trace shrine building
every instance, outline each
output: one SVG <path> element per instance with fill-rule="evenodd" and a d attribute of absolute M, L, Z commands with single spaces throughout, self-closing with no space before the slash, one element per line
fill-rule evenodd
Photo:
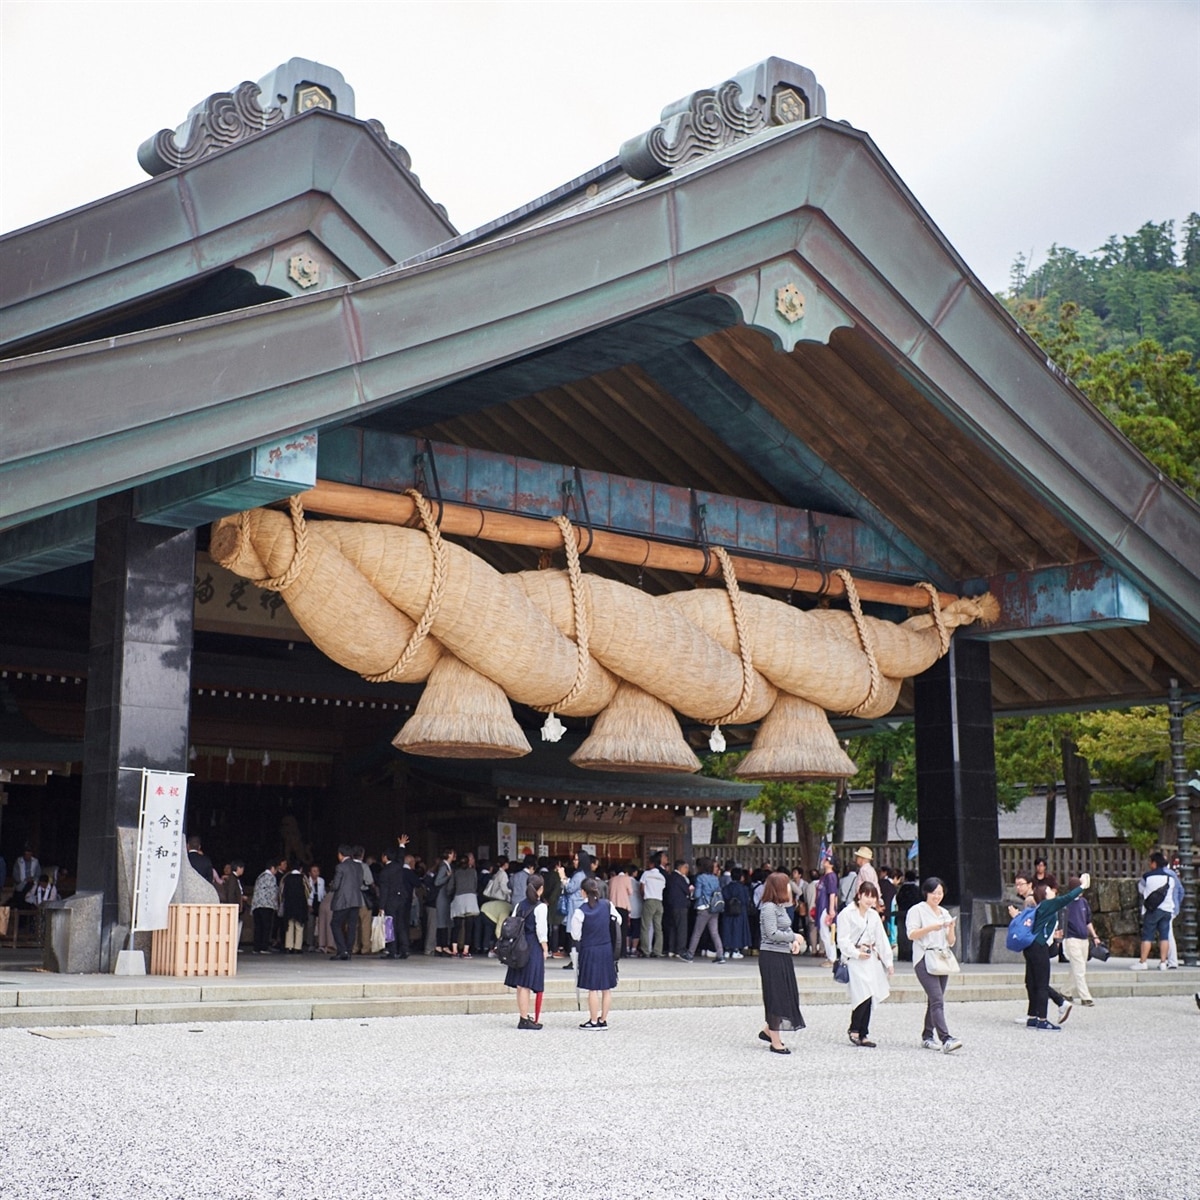
<path fill-rule="evenodd" d="M 865 131 L 830 117 L 813 71 L 773 57 L 673 102 L 647 91 L 647 124 L 589 172 L 472 231 L 459 232 L 379 121 L 357 114 L 353 89 L 335 69 L 298 58 L 206 101 L 135 148 L 145 182 L 0 238 L 0 840 L 9 864 L 28 840 L 43 861 L 73 866 L 80 896 L 100 896 L 97 971 L 110 971 L 129 931 L 130 833 L 139 816 L 136 766 L 191 773 L 186 823 L 216 862 L 244 858 L 250 875 L 281 853 L 330 868 L 339 841 L 387 846 L 403 830 L 428 860 L 443 846 L 495 847 L 498 823 L 512 822 L 520 848 L 555 856 L 587 844 L 612 861 L 689 853 L 695 819 L 749 802 L 764 779 L 846 777 L 845 737 L 885 724 L 916 723 L 921 867 L 945 877 L 969 938 L 973 903 L 1000 897 L 993 717 L 1200 697 L 1200 508 L 1133 447 L 1057 369 L 947 242 Z M 721 744 L 752 752 L 733 781 L 700 776 L 698 756 Z"/>

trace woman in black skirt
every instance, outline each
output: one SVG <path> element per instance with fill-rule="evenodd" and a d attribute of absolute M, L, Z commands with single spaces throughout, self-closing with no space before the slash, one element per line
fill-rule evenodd
<path fill-rule="evenodd" d="M 525 896 L 514 908 L 514 915 L 523 914 L 525 919 L 524 929 L 529 951 L 525 965 L 520 968 L 509 966 L 504 981 L 505 986 L 516 989 L 519 1017 L 518 1030 L 540 1030 L 543 1025 L 539 1022 L 542 994 L 544 990 L 544 966 L 548 951 L 547 909 L 541 898 L 544 882 L 540 874 L 518 877 L 528 879 Z M 537 999 L 537 1011 L 532 1019 L 529 1015 L 530 1000 L 534 995 Z"/>
<path fill-rule="evenodd" d="M 794 931 L 787 909 L 791 896 L 788 876 L 782 872 L 774 872 L 766 879 L 760 910 L 760 938 L 759 967 L 765 1013 L 765 1026 L 758 1036 L 762 1040 L 770 1043 L 771 1053 L 791 1054 L 780 1038 L 780 1030 L 796 1031 L 805 1028 L 805 1023 L 800 1012 L 797 983 L 791 957 L 798 954 L 805 944 L 802 935 Z"/>
<path fill-rule="evenodd" d="M 586 1030 L 606 1030 L 612 990 L 617 985 L 616 954 L 621 944 L 620 917 L 616 909 L 606 900 L 600 899 L 600 885 L 596 878 L 590 876 L 583 881 L 582 889 L 587 901 L 571 915 L 570 933 L 579 953 L 576 987 L 588 991 L 589 1019 L 579 1027 Z"/>

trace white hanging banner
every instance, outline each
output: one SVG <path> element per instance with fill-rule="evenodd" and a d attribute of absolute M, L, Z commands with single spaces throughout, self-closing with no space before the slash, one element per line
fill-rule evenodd
<path fill-rule="evenodd" d="M 517 826 L 514 822 L 498 821 L 497 826 L 497 843 L 498 855 L 513 858 L 517 852 Z"/>
<path fill-rule="evenodd" d="M 168 907 L 178 884 L 182 858 L 184 819 L 188 774 L 143 769 L 142 818 L 140 823 L 133 931 L 146 931 L 168 928 Z"/>

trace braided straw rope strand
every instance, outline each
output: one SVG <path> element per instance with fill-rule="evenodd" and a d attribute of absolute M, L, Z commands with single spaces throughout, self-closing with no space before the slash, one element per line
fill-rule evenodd
<path fill-rule="evenodd" d="M 846 711 L 844 715 L 856 715 L 870 707 L 875 702 L 881 683 L 881 674 L 876 657 L 873 639 L 867 629 L 856 587 L 849 571 L 840 568 L 834 570 L 831 574 L 842 579 L 862 648 L 867 658 L 870 675 L 870 683 L 867 695 L 862 702 L 853 708 Z"/>
<path fill-rule="evenodd" d="M 944 656 L 948 652 L 950 637 L 941 608 L 938 590 L 931 582 L 921 582 L 917 586 L 927 591 L 930 597 L 930 610 L 938 635 L 940 650 L 939 657 Z"/>
<path fill-rule="evenodd" d="M 391 668 L 380 674 L 361 676 L 368 682 L 389 682 L 400 676 L 406 669 L 426 638 L 440 608 L 445 589 L 448 571 L 448 555 L 431 507 L 425 498 L 416 489 L 406 489 L 405 493 L 412 498 L 429 541 L 432 560 L 432 580 L 430 594 L 424 611 L 413 633 L 403 651 Z"/>
<path fill-rule="evenodd" d="M 283 591 L 294 582 L 304 564 L 307 552 L 308 534 L 301 497 L 297 494 L 287 498 L 295 539 L 295 548 L 292 559 L 284 573 L 278 576 L 252 580 L 255 586 L 266 590 Z M 249 512 L 242 512 L 239 516 L 238 540 L 249 539 Z"/>
<path fill-rule="evenodd" d="M 737 706 L 727 714 L 712 723 L 717 730 L 722 725 L 735 723 L 745 711 L 754 696 L 752 649 L 748 635 L 739 586 L 731 559 L 725 549 L 719 546 L 712 549 L 721 566 L 734 623 L 742 669 L 742 690 Z"/>
<path fill-rule="evenodd" d="M 535 706 L 536 710 L 553 714 L 571 704 L 582 692 L 587 682 L 590 666 L 589 646 L 591 625 L 588 593 L 584 585 L 575 532 L 571 522 L 564 514 L 554 518 L 554 522 L 559 528 L 562 535 L 572 602 L 577 659 L 576 676 L 571 689 L 556 704 L 548 706 Z"/>

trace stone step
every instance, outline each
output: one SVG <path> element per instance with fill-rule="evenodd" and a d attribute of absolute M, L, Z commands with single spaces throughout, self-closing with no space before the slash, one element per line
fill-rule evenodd
<path fill-rule="evenodd" d="M 514 1012 L 514 993 L 503 986 L 502 967 L 474 978 L 320 980 L 316 979 L 170 981 L 89 979 L 62 985 L 4 981 L 0 988 L 0 1027 L 89 1026 L 257 1020 L 355 1019 L 423 1015 L 501 1014 Z M 615 999 L 618 1008 L 639 1009 L 759 1005 L 759 972 L 745 969 L 718 970 L 699 962 L 694 965 L 674 964 L 650 977 L 625 971 Z M 1136 973 L 1116 970 L 1092 972 L 1088 981 L 1097 999 L 1133 996 L 1187 996 L 1197 989 L 1200 977 L 1195 971 Z M 951 981 L 951 1000 L 1024 1002 L 1023 971 L 966 970 Z M 848 992 L 825 970 L 808 967 L 797 972 L 802 1006 L 846 1005 Z M 574 974 L 547 970 L 544 1011 L 581 1012 L 586 1002 L 574 985 Z M 893 980 L 891 1003 L 924 1004 L 924 992 L 904 965 Z M 1054 981 L 1061 986 L 1066 980 L 1058 973 Z"/>

